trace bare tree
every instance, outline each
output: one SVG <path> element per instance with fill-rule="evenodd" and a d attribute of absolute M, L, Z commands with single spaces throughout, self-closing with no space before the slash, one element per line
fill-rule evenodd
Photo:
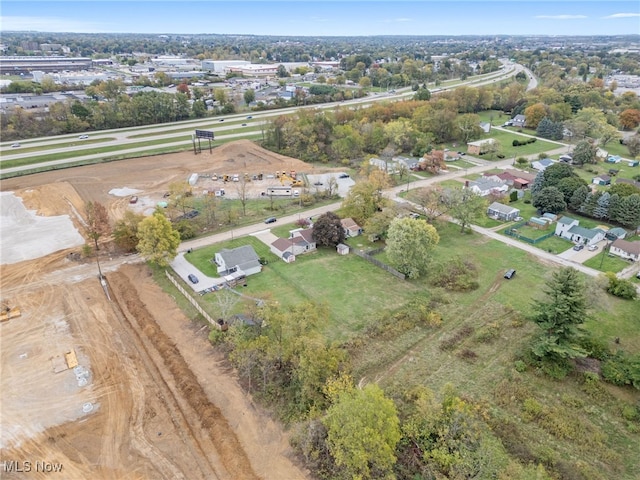
<path fill-rule="evenodd" d="M 247 179 L 244 175 L 239 178 L 239 182 L 236 182 L 236 188 L 238 195 L 240 201 L 242 206 L 243 216 L 246 216 L 246 206 L 248 198 L 248 187 L 247 183 L 248 183 Z"/>
<path fill-rule="evenodd" d="M 100 278 L 102 278 L 102 275 L 98 255 L 99 246 L 98 241 L 101 237 L 110 235 L 112 230 L 109 221 L 108 213 L 106 207 L 100 203 L 90 201 L 85 204 L 86 222 L 86 232 L 88 237 L 94 241 L 97 262 Z"/>
<path fill-rule="evenodd" d="M 424 214 L 427 218 L 429 222 L 432 222 L 441 216 L 447 213 L 447 207 L 442 201 L 443 189 L 438 186 L 427 188 L 420 188 L 412 191 L 409 195 L 410 200 L 421 207 Z"/>
<path fill-rule="evenodd" d="M 229 315 L 239 300 L 239 296 L 227 289 L 222 289 L 217 292 L 215 297 L 218 308 L 220 313 L 220 317 L 224 320 L 228 320 Z"/>

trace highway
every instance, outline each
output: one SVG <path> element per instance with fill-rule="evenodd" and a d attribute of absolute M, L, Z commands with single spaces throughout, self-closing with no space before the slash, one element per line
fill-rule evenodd
<path fill-rule="evenodd" d="M 391 94 L 385 92 L 342 102 L 292 107 L 275 110 L 228 115 L 224 116 L 128 128 L 88 132 L 89 138 L 84 140 L 79 139 L 79 134 L 39 138 L 21 141 L 21 148 L 11 148 L 9 143 L 1 144 L 0 151 L 0 174 L 12 173 L 29 170 L 36 168 L 109 157 L 132 155 L 139 156 L 145 152 L 167 147 L 183 147 L 188 148 L 192 145 L 191 136 L 196 129 L 213 130 L 217 140 L 228 140 L 244 138 L 253 139 L 262 137 L 262 129 L 266 127 L 272 118 L 293 113 L 302 109 L 365 108 L 377 102 L 396 101 L 412 98 L 415 93 L 408 87 Z M 499 71 L 446 86 L 434 88 L 430 91 L 434 94 L 464 85 L 471 86 L 480 86 L 511 78 L 521 71 L 526 70 L 524 66 L 504 60 L 504 67 Z M 51 155 L 59 155 L 71 152 L 75 154 L 65 158 L 16 167 L 2 168 L 2 161 Z M 112 150 L 95 153 L 95 150 L 110 149 Z M 155 141 L 167 141 L 167 143 L 154 144 Z M 86 156 L 80 153 L 87 151 Z"/>

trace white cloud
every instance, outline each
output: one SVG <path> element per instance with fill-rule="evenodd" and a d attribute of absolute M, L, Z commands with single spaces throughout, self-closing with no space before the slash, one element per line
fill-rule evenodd
<path fill-rule="evenodd" d="M 55 17 L 38 17 L 16 16 L 1 16 L 0 21 L 3 31 L 30 31 L 53 32 L 95 33 L 109 31 L 109 26 L 97 23 L 93 23 L 84 21 L 77 21 Z"/>
<path fill-rule="evenodd" d="M 584 15 L 539 15 L 534 18 L 541 19 L 563 20 L 581 19 L 589 18 L 588 17 Z"/>
<path fill-rule="evenodd" d="M 640 17 L 640 13 L 616 13 L 618 14 L 614 14 L 607 16 L 601 18 L 605 19 L 626 18 L 639 17 Z"/>
<path fill-rule="evenodd" d="M 411 18 L 401 17 L 399 18 L 389 19 L 385 20 L 384 24 L 385 23 L 398 23 L 411 22 L 414 20 Z"/>

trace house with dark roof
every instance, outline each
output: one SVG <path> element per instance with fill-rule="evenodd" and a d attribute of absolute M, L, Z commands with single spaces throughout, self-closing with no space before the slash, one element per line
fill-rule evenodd
<path fill-rule="evenodd" d="M 611 245 L 609 252 L 611 254 L 616 255 L 622 258 L 627 259 L 634 261 L 640 261 L 640 241 L 629 241 L 622 239 L 616 239 Z"/>
<path fill-rule="evenodd" d="M 611 183 L 611 177 L 608 175 L 600 175 L 593 178 L 592 181 L 593 184 L 604 186 L 612 184 Z"/>
<path fill-rule="evenodd" d="M 522 114 L 517 114 L 511 121 L 513 126 L 515 127 L 522 128 L 525 126 L 526 122 L 526 116 Z"/>
<path fill-rule="evenodd" d="M 487 211 L 487 215 L 494 218 L 504 221 L 510 221 L 515 220 L 519 216 L 520 210 L 514 207 L 502 204 L 498 202 L 494 202 L 488 207 Z"/>
<path fill-rule="evenodd" d="M 226 276 L 231 274 L 243 272 L 246 276 L 261 272 L 262 266 L 257 254 L 251 245 L 246 245 L 232 249 L 223 249 L 215 254 L 213 261 L 217 267 L 217 271 L 220 276 Z"/>

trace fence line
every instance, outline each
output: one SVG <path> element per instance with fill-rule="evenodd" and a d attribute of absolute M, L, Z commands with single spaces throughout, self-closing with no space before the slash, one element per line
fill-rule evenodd
<path fill-rule="evenodd" d="M 221 330 L 222 326 L 209 315 L 199 304 L 175 278 L 170 274 L 168 270 L 165 271 L 166 276 L 170 281 L 196 309 L 210 324 Z"/>
<path fill-rule="evenodd" d="M 524 222 L 517 224 L 512 227 L 505 230 L 504 234 L 526 242 L 534 245 L 544 240 L 553 236 L 556 233 L 553 231 L 534 239 L 521 235 L 518 231 L 519 228 L 525 225 L 529 225 L 528 222 Z"/>
<path fill-rule="evenodd" d="M 376 259 L 371 255 L 375 254 L 380 253 L 385 249 L 380 247 L 379 249 L 371 250 L 369 252 L 365 252 L 361 250 L 352 249 L 353 253 L 373 264 L 387 271 L 398 278 L 405 280 L 406 277 L 403 273 L 399 272 L 388 265 Z"/>

